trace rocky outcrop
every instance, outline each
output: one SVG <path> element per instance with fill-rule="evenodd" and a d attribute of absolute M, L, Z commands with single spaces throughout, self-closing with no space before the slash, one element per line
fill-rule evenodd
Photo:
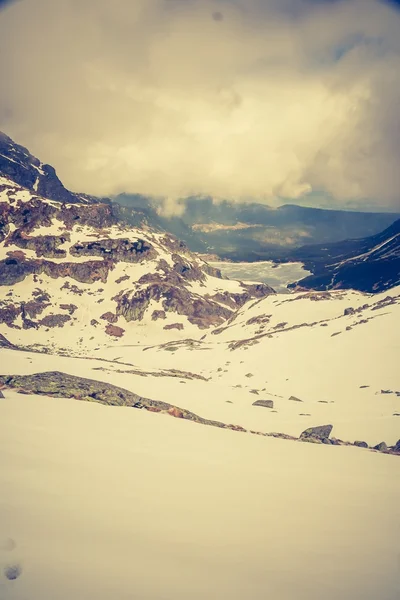
<path fill-rule="evenodd" d="M 206 276 L 197 262 L 190 262 L 186 260 L 181 256 L 175 253 L 171 257 L 174 262 L 173 266 L 173 270 L 185 280 L 188 281 L 198 281 L 203 282 L 206 278 Z"/>
<path fill-rule="evenodd" d="M 116 315 L 110 311 L 109 311 L 100 316 L 101 320 L 105 320 L 112 324 L 117 322 L 118 320 L 118 319 L 117 315 Z"/>
<path fill-rule="evenodd" d="M 213 267 L 207 263 L 206 263 L 202 265 L 202 269 L 207 275 L 218 278 L 219 279 L 223 279 L 223 277 L 220 269 Z"/>
<path fill-rule="evenodd" d="M 160 319 L 166 320 L 166 315 L 165 311 L 161 310 L 154 310 L 151 317 L 153 321 Z"/>
<path fill-rule="evenodd" d="M 138 320 L 142 320 L 151 300 L 161 301 L 165 312 L 174 312 L 180 315 L 186 316 L 191 323 L 196 325 L 200 328 L 207 328 L 214 325 L 219 325 L 233 314 L 229 309 L 222 307 L 217 303 L 200 296 L 192 294 L 184 287 L 175 287 L 163 282 L 149 285 L 149 286 L 132 294 L 128 293 L 120 293 L 114 299 L 117 303 L 116 315 L 124 317 L 127 321 Z"/>
<path fill-rule="evenodd" d="M 10 304 L 6 306 L 1 308 L 0 309 L 0 323 L 3 323 L 9 326 L 13 325 L 13 324 L 16 319 L 21 313 L 21 306 Z"/>
<path fill-rule="evenodd" d="M 387 444 L 383 441 L 373 447 L 374 450 L 377 450 L 383 452 L 387 450 L 388 448 Z"/>
<path fill-rule="evenodd" d="M 50 235 L 42 236 L 29 236 L 19 229 L 16 229 L 13 234 L 8 237 L 4 244 L 5 246 L 14 245 L 25 250 L 31 250 L 35 251 L 37 257 L 56 258 L 66 258 L 66 251 L 58 248 L 71 238 L 67 232 L 65 235 L 55 236 Z"/>
<path fill-rule="evenodd" d="M 53 219 L 57 217 L 59 211 L 56 206 L 43 201 L 38 198 L 33 198 L 29 201 L 23 203 L 18 201 L 15 206 L 8 203 L 0 203 L 2 219 L 7 225 L 12 224 L 19 230 L 27 234 L 31 233 L 34 229 L 42 226 L 46 227 L 50 227 Z"/>
<path fill-rule="evenodd" d="M 310 439 L 322 441 L 329 438 L 332 431 L 333 427 L 332 425 L 325 425 L 319 426 L 309 428 L 302 432 L 299 439 L 306 440 L 310 440 Z"/>
<path fill-rule="evenodd" d="M 24 320 L 27 317 L 34 319 L 44 311 L 51 303 L 40 301 L 39 299 L 21 303 L 21 313 Z"/>
<path fill-rule="evenodd" d="M 63 310 L 67 310 L 71 316 L 72 314 L 73 316 L 74 312 L 79 308 L 76 305 L 72 304 L 60 304 L 59 307 Z"/>
<path fill-rule="evenodd" d="M 355 441 L 354 443 L 354 447 L 355 446 L 363 448 L 368 448 L 368 444 L 364 441 Z"/>
<path fill-rule="evenodd" d="M 106 284 L 109 271 L 114 267 L 113 262 L 103 261 L 89 261 L 82 263 L 54 263 L 50 261 L 37 259 L 31 260 L 19 260 L 15 258 L 9 258 L 4 260 L 0 261 L 0 285 L 6 285 L 11 286 L 24 280 L 27 276 L 45 274 L 53 278 L 62 278 L 69 277 L 81 283 L 92 283 L 99 280 Z"/>
<path fill-rule="evenodd" d="M 42 395 L 54 397 L 74 398 L 78 400 L 98 402 L 105 405 L 122 406 L 151 410 L 158 412 L 163 412 L 199 423 L 224 428 L 228 426 L 223 423 L 202 418 L 188 410 L 179 408 L 166 402 L 145 398 L 125 389 L 110 384 L 71 375 L 56 371 L 39 373 L 31 375 L 0 375 L 0 385 L 17 389 L 25 393 Z"/>
<path fill-rule="evenodd" d="M 56 314 L 52 315 L 49 315 L 45 317 L 39 321 L 40 325 L 51 328 L 58 327 L 62 327 L 66 324 L 65 323 L 71 320 L 71 318 L 69 315 L 61 314 Z"/>
<path fill-rule="evenodd" d="M 110 336 L 119 338 L 122 337 L 125 332 L 125 330 L 120 327 L 116 326 L 117 325 L 108 324 L 105 330 L 106 334 L 110 335 Z"/>
<path fill-rule="evenodd" d="M 275 290 L 270 286 L 264 283 L 252 284 L 248 284 L 241 282 L 241 287 L 246 291 L 248 295 L 248 299 L 257 298 L 263 298 L 272 294 L 276 294 Z"/>
<path fill-rule="evenodd" d="M 174 323 L 172 324 L 166 325 L 162 328 L 165 330 L 174 330 L 172 329 L 178 330 L 182 330 L 184 329 L 184 325 L 181 323 Z"/>
<path fill-rule="evenodd" d="M 85 242 L 76 244 L 69 249 L 72 256 L 94 256 L 106 258 L 114 261 L 136 263 L 153 259 L 157 256 L 157 252 L 149 243 L 142 240 L 138 240 L 134 242 L 126 238 L 122 239 L 104 239 L 96 241 Z"/>
<path fill-rule="evenodd" d="M 272 409 L 274 406 L 274 404 L 272 400 L 258 400 L 252 404 L 254 405 L 252 406 L 259 406 Z"/>
<path fill-rule="evenodd" d="M 222 292 L 224 293 L 219 292 L 209 297 L 213 300 L 226 305 L 235 310 L 242 307 L 245 303 L 254 298 L 261 299 L 275 293 L 275 290 L 266 284 L 246 284 L 241 282 L 240 285 L 245 291 L 242 293 Z M 258 319 L 259 317 L 254 318 Z"/>

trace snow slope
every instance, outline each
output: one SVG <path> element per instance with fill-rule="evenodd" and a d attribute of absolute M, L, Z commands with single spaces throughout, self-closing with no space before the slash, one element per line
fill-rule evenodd
<path fill-rule="evenodd" d="M 0 449 L 3 459 L 0 481 L 1 566 L 19 565 L 23 572 L 15 581 L 0 578 L 1 600 L 99 600 L 140 598 L 149 600 L 224 599 L 341 600 L 397 600 L 399 593 L 398 505 L 400 486 L 398 458 L 353 449 L 308 445 L 223 431 L 134 409 L 108 407 L 71 400 L 12 395 L 1 402 Z"/>

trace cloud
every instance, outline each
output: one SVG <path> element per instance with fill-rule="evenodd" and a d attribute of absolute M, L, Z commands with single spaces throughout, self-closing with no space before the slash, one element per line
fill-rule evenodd
<path fill-rule="evenodd" d="M 330 196 L 338 204 L 353 202 L 395 207 L 399 205 L 400 173 L 400 137 L 398 111 L 400 96 L 400 12 L 377 0 L 339 0 L 330 3 L 311 0 L 114 0 L 63 0 L 27 0 L 9 6 L 0 19 L 0 127 L 44 160 L 54 165 L 65 184 L 73 189 L 101 195 L 125 191 L 166 196 L 170 199 L 192 194 L 210 194 L 217 197 L 253 198 L 274 204 L 281 198 L 300 198 L 311 191 Z"/>

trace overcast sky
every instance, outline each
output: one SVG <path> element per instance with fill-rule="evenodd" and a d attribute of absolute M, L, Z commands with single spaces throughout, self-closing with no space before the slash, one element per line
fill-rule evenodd
<path fill-rule="evenodd" d="M 374 0 L 87 0 L 25 0 L 0 4 L 0 128 L 43 160 L 53 165 L 68 188 L 104 196 L 124 191 L 177 196 L 198 193 L 220 197 L 253 198 L 272 204 L 279 203 L 281 198 L 318 205 L 328 196 L 331 205 L 400 208 L 400 11 L 397 3 Z"/>

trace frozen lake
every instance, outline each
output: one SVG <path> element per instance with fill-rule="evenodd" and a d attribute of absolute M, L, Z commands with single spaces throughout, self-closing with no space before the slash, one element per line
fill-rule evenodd
<path fill-rule="evenodd" d="M 288 291 L 286 286 L 290 283 L 297 281 L 309 275 L 311 273 L 304 269 L 302 263 L 291 263 L 277 264 L 270 261 L 263 261 L 261 262 L 242 262 L 238 263 L 220 262 L 210 262 L 212 266 L 220 269 L 223 275 L 231 279 L 237 279 L 246 282 L 260 282 L 265 283 L 274 288 L 277 292 L 284 293 Z"/>

